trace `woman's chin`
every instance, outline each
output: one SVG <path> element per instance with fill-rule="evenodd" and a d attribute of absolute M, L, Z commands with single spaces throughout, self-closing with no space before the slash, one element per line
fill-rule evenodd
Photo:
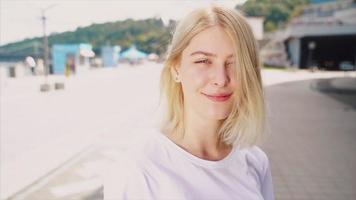
<path fill-rule="evenodd" d="M 222 112 L 220 111 L 216 112 L 212 111 L 210 112 L 205 114 L 206 118 L 210 120 L 224 120 L 229 116 L 230 112 Z"/>

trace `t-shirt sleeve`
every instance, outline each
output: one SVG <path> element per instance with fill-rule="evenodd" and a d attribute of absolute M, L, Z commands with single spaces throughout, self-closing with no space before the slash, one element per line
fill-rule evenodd
<path fill-rule="evenodd" d="M 255 149 L 258 159 L 262 166 L 261 168 L 260 175 L 260 179 L 261 193 L 264 199 L 265 200 L 273 200 L 275 199 L 274 195 L 272 178 L 270 165 L 268 157 L 264 151 L 258 147 L 256 145 Z"/>
<path fill-rule="evenodd" d="M 113 164 L 107 168 L 104 176 L 103 177 L 103 194 L 104 200 L 115 200 L 138 199 L 151 199 L 149 193 L 150 195 L 147 185 L 146 179 L 143 173 L 135 163 L 125 157 Z"/>
<path fill-rule="evenodd" d="M 273 185 L 271 172 L 268 158 L 266 161 L 264 176 L 264 177 L 261 183 L 261 192 L 265 200 L 274 200 L 275 198 L 274 199 Z"/>

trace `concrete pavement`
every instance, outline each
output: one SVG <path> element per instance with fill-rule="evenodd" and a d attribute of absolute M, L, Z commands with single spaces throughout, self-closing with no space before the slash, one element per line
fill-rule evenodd
<path fill-rule="evenodd" d="M 122 136 L 127 133 L 127 129 L 131 128 L 136 121 L 146 122 L 150 119 L 143 115 L 150 115 L 157 108 L 158 84 L 159 66 L 149 63 L 144 67 L 131 67 L 123 65 L 117 68 L 110 68 L 94 70 L 78 76 L 66 78 L 62 76 L 50 76 L 48 81 L 52 84 L 57 81 L 65 82 L 65 90 L 51 91 L 47 93 L 39 93 L 39 85 L 44 81 L 43 77 L 25 77 L 17 79 L 1 79 L 0 114 L 1 125 L 0 188 L 1 199 L 9 197 L 40 179 L 47 176 L 69 159 L 83 151 L 96 140 L 98 136 L 107 133 L 113 133 L 108 141 L 115 141 Z M 142 95 L 146 98 L 142 102 Z"/>
<path fill-rule="evenodd" d="M 356 199 L 356 175 L 354 171 L 356 167 L 356 158 L 354 154 L 356 150 L 356 126 L 355 122 L 356 116 L 356 109 L 354 105 L 356 101 L 355 78 L 336 78 L 332 79 L 318 79 L 286 83 L 272 86 L 266 89 L 268 104 L 268 134 L 267 141 L 263 146 L 270 158 L 275 189 L 276 199 L 285 200 L 294 199 L 317 200 L 332 200 L 336 199 L 351 200 Z M 344 94 L 344 90 L 350 91 Z"/>

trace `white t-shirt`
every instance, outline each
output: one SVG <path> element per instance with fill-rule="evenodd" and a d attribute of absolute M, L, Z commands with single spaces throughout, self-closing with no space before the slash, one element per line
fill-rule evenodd
<path fill-rule="evenodd" d="M 250 148 L 242 149 L 235 147 L 224 159 L 217 161 L 210 161 L 199 158 L 189 153 L 177 145 L 160 132 L 156 131 L 143 143 L 133 146 L 133 149 L 128 150 L 122 160 L 113 165 L 108 169 L 106 178 L 104 180 L 104 200 L 129 199 L 172 199 L 205 200 L 212 199 L 257 200 L 274 200 L 272 181 L 268 158 L 264 152 L 256 146 Z"/>

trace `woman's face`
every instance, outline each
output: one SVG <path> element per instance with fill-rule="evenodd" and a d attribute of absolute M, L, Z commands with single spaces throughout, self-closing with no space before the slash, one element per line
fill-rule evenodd
<path fill-rule="evenodd" d="M 196 35 L 182 53 L 181 61 L 177 70 L 179 75 L 179 79 L 181 82 L 183 91 L 185 112 L 197 114 L 205 119 L 218 120 L 225 119 L 229 114 L 232 108 L 234 102 L 233 98 L 233 94 L 236 90 L 236 79 L 234 49 L 231 40 L 221 27 L 215 26 L 203 31 Z"/>

